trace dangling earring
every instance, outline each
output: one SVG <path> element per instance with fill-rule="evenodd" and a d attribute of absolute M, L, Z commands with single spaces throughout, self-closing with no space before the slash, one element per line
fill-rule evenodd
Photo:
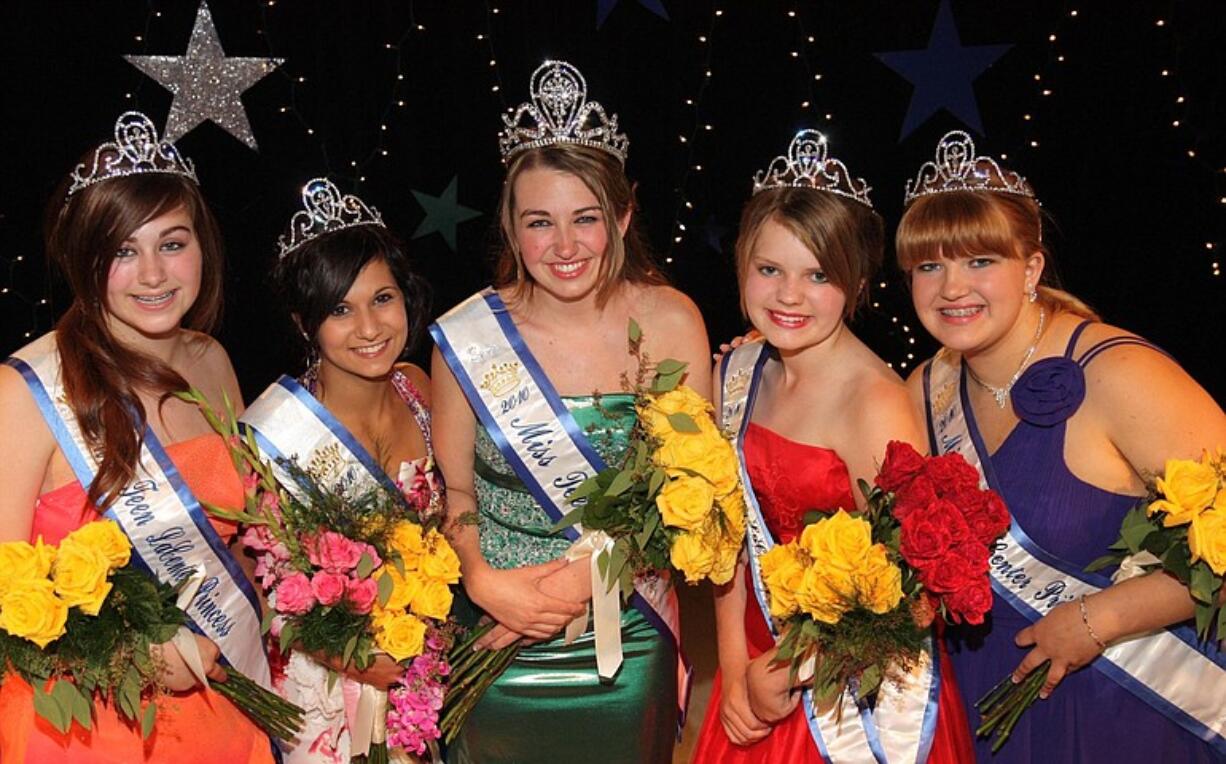
<path fill-rule="evenodd" d="M 306 367 L 299 380 L 305 389 L 313 395 L 315 394 L 318 386 L 320 359 L 318 347 L 304 332 L 302 337 L 308 342 L 308 352 L 306 360 Z"/>
<path fill-rule="evenodd" d="M 1034 286 L 1030 286 L 1027 294 L 1027 298 L 1030 303 L 1036 302 L 1038 295 L 1036 288 Z"/>

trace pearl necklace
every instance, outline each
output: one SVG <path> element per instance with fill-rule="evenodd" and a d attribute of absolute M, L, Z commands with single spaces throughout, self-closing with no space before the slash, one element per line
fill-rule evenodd
<path fill-rule="evenodd" d="M 1044 327 L 1045 311 L 1040 307 L 1038 326 L 1032 343 L 1027 349 L 1017 370 L 1006 384 L 999 387 L 989 384 L 978 377 L 970 365 L 965 364 L 969 375 L 976 383 L 992 394 L 998 406 L 1003 409 L 1009 397 L 1011 389 L 1019 379 L 1027 365 L 1036 351 Z"/>

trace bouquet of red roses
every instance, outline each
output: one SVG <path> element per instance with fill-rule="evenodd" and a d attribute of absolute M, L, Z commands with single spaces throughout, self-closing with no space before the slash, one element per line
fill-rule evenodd
<path fill-rule="evenodd" d="M 1010 516 L 998 493 L 979 488 L 978 473 L 958 454 L 924 458 L 907 443 L 890 442 L 874 487 L 861 480 L 859 486 L 867 501 L 863 512 L 820 513 L 793 542 L 776 546 L 758 559 L 770 597 L 770 614 L 781 627 L 778 661 L 789 664 L 794 678 L 806 663 L 815 663 L 811 683 L 819 706 L 833 701 L 846 687 L 855 686 L 859 699 L 874 694 L 884 680 L 911 672 L 920 654 L 934 612 L 950 622 L 980 623 L 993 604 L 987 564 L 991 544 L 1009 528 Z"/>

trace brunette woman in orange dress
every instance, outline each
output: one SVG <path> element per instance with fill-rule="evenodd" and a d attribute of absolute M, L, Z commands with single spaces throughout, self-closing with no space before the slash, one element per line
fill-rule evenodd
<path fill-rule="evenodd" d="M 131 111 L 116 123 L 116 139 L 88 152 L 48 205 L 47 256 L 61 269 L 75 299 L 53 332 L 18 351 L 0 370 L 0 486 L 0 541 L 41 539 L 51 544 L 119 502 L 113 499 L 149 477 L 136 467 L 144 452 L 165 454 L 165 474 L 200 501 L 233 508 L 242 507 L 243 490 L 224 445 L 195 407 L 169 395 L 192 386 L 219 403 L 224 394 L 241 407 L 240 392 L 225 349 L 205 333 L 215 322 L 221 309 L 222 255 L 216 224 L 200 194 L 193 165 L 169 143 L 161 143 L 150 120 Z M 0 759 L 4 762 L 99 764 L 142 762 L 272 762 L 270 739 L 223 697 L 200 687 L 176 648 L 169 643 L 154 647 L 165 666 L 155 728 L 147 740 L 109 704 L 97 703 L 91 730 L 75 724 L 63 735 L 34 712 L 32 687 L 14 675 L 0 687 Z M 195 636 L 208 678 L 225 680 L 219 655 L 243 654 L 243 672 L 258 679 L 250 667 L 267 669 L 258 635 L 239 628 L 241 643 Z M 86 448 L 66 454 L 50 427 L 56 409 L 79 426 Z M 185 532 L 203 534 L 220 560 L 236 531 L 229 524 L 211 519 Z M 82 485 L 81 453 L 93 459 L 93 480 Z M 233 559 L 225 558 L 224 568 L 243 576 Z M 224 579 L 221 587 L 244 585 Z M 151 500 L 155 513 L 165 507 Z"/>

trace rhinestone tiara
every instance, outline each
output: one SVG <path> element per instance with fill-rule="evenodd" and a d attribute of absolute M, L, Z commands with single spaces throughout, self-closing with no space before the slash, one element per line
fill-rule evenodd
<path fill-rule="evenodd" d="M 844 164 L 838 159 L 827 156 L 828 141 L 825 135 L 815 129 L 802 129 L 794 137 L 789 145 L 787 155 L 774 157 L 766 169 L 755 173 L 753 180 L 753 194 L 776 188 L 794 187 L 809 188 L 841 195 L 863 204 L 871 209 L 873 205 L 869 197 L 870 188 L 863 178 L 853 178 Z"/>
<path fill-rule="evenodd" d="M 302 189 L 303 210 L 296 211 L 290 221 L 289 232 L 278 238 L 279 259 L 283 259 L 292 252 L 312 240 L 325 234 L 361 225 L 371 225 L 385 227 L 379 212 L 354 195 L 344 195 L 332 181 L 323 177 L 310 180 Z"/>
<path fill-rule="evenodd" d="M 1025 178 L 1014 172 L 1002 168 L 989 156 L 976 156 L 974 143 L 970 135 L 963 131 L 954 130 L 944 135 L 937 144 L 935 159 L 922 165 L 916 178 L 906 184 L 904 205 L 921 196 L 956 191 L 984 191 L 1013 194 L 1035 199 L 1033 190 Z"/>
<path fill-rule="evenodd" d="M 629 140 L 625 134 L 618 132 L 617 115 L 608 116 L 599 102 L 587 101 L 587 84 L 577 68 L 565 61 L 546 60 L 532 75 L 530 86 L 530 101 L 522 104 L 503 115 L 504 128 L 499 135 L 500 152 L 504 163 L 521 151 L 561 143 L 577 144 L 603 150 L 614 155 L 624 164 L 628 151 Z"/>
<path fill-rule="evenodd" d="M 144 114 L 134 111 L 126 111 L 115 122 L 115 142 L 106 142 L 96 148 L 91 162 L 81 163 L 70 173 L 71 183 L 65 199 L 91 185 L 113 178 L 146 173 L 160 173 L 182 175 L 199 184 L 193 162 L 182 155 L 172 143 L 161 141 L 154 123 Z"/>

